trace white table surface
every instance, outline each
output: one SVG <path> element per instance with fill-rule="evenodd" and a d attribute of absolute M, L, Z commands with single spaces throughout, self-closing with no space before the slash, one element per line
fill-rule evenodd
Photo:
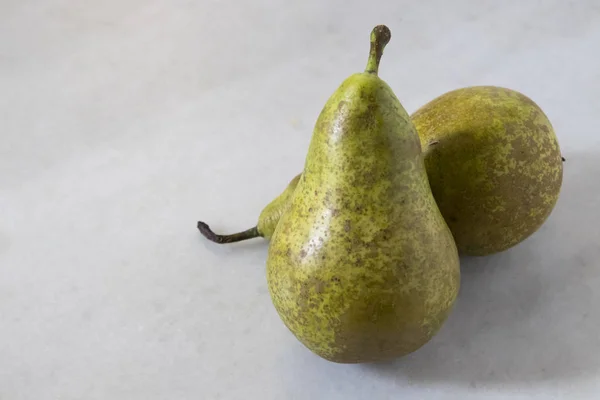
<path fill-rule="evenodd" d="M 600 1 L 552 1 L 388 1 L 377 4 L 365 1 L 269 0 L 227 2 L 178 0 L 2 0 L 0 12 L 0 400 L 87 399 L 507 399 L 600 398 Z M 529 95 L 545 110 L 554 125 L 566 162 L 561 198 L 543 229 L 514 249 L 489 258 L 462 259 L 462 289 L 454 311 L 440 333 L 422 349 L 395 362 L 376 365 L 339 365 L 322 360 L 303 347 L 286 329 L 271 304 L 265 277 L 266 242 L 261 240 L 226 246 L 209 243 L 195 229 L 196 220 L 205 219 L 216 231 L 231 232 L 253 226 L 259 212 L 302 167 L 313 125 L 326 99 L 348 75 L 364 69 L 371 27 L 385 22 L 394 34 L 379 70 L 409 112 L 450 89 L 483 83 L 510 87 Z"/>

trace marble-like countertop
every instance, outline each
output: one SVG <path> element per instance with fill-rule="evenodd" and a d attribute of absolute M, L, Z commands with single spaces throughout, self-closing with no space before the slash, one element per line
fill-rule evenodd
<path fill-rule="evenodd" d="M 0 6 L 0 400 L 189 399 L 596 399 L 600 397 L 600 100 L 600 4 L 597 0 L 561 1 L 411 1 L 355 2 L 331 0 L 229 2 L 176 0 L 36 1 L 6 0 Z M 386 23 L 394 33 L 379 71 L 409 112 L 450 89 L 487 83 L 520 90 L 540 104 L 554 124 L 566 162 L 561 198 L 545 226 L 521 245 L 497 256 L 462 260 L 462 289 L 454 311 L 440 333 L 422 349 L 395 362 L 377 365 L 337 365 L 320 359 L 304 348 L 282 324 L 270 301 L 265 279 L 266 242 L 259 240 L 222 247 L 201 239 L 194 224 L 204 218 L 216 230 L 231 232 L 253 226 L 260 210 L 302 167 L 315 119 L 328 96 L 350 74 L 364 69 L 370 29 L 378 23 Z"/>

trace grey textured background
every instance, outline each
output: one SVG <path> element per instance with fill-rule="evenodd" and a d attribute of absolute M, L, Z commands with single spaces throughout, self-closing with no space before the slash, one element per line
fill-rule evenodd
<path fill-rule="evenodd" d="M 597 399 L 600 395 L 600 217 L 600 134 L 600 4 L 597 0 L 495 1 L 299 1 L 267 0 L 229 2 L 170 0 L 1 0 L 0 15 L 0 400 L 80 399 L 477 399 L 566 398 Z M 539 232 L 516 248 L 491 258 L 462 259 L 462 288 L 456 308 L 439 335 L 421 350 L 395 362 L 377 365 L 336 365 L 317 358 L 294 339 L 282 324 L 270 302 L 264 272 L 267 244 L 260 240 L 229 246 L 216 246 L 201 239 L 194 225 L 202 217 L 217 230 L 231 232 L 252 226 L 261 208 L 301 169 L 315 119 L 328 96 L 350 74 L 365 68 L 370 28 L 385 22 L 394 33 L 379 71 L 410 112 L 448 89 L 488 83 L 518 89 L 535 100 L 551 117 L 566 160 L 562 195 L 551 217 Z"/>

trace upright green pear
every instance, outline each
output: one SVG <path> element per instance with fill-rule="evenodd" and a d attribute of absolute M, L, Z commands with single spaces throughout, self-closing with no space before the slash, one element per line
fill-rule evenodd
<path fill-rule="evenodd" d="M 304 170 L 287 210 L 282 216 L 271 239 L 267 263 L 268 286 L 275 308 L 285 324 L 306 347 L 327 360 L 343 363 L 371 362 L 398 357 L 417 350 L 434 336 L 450 313 L 459 289 L 459 259 L 452 236 L 436 205 L 429 186 L 418 136 L 409 116 L 389 86 L 378 77 L 379 60 L 391 36 L 388 27 L 376 26 L 371 35 L 371 49 L 366 71 L 348 77 L 328 100 L 317 120 L 306 159 Z"/>

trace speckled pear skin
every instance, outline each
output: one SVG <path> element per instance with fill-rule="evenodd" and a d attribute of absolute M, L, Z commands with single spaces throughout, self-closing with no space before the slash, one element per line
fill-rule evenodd
<path fill-rule="evenodd" d="M 260 235 L 264 238 L 268 240 L 271 238 L 281 216 L 288 208 L 293 194 L 300 178 L 301 174 L 297 174 L 289 183 L 285 190 L 265 207 L 260 214 L 258 219 L 257 228 Z"/>
<path fill-rule="evenodd" d="M 460 254 L 480 256 L 487 255 L 505 250 L 521 242 L 538 230 L 548 217 L 556 204 L 562 183 L 563 167 L 558 141 L 552 126 L 546 115 L 531 99 L 514 90 L 490 86 L 479 86 L 459 89 L 442 95 L 420 108 L 412 116 L 426 154 L 425 161 L 431 188 L 438 205 L 453 234 Z"/>
<path fill-rule="evenodd" d="M 274 306 L 285 324 L 306 347 L 321 357 L 334 362 L 347 363 L 373 362 L 398 357 L 417 350 L 433 337 L 449 315 L 459 290 L 459 263 L 457 251 L 450 232 L 437 207 L 429 186 L 418 136 L 408 115 L 388 85 L 372 72 L 353 74 L 330 97 L 317 119 L 306 159 L 304 171 L 292 198 L 290 207 L 282 216 L 272 238 L 267 258 L 267 282 Z"/>

